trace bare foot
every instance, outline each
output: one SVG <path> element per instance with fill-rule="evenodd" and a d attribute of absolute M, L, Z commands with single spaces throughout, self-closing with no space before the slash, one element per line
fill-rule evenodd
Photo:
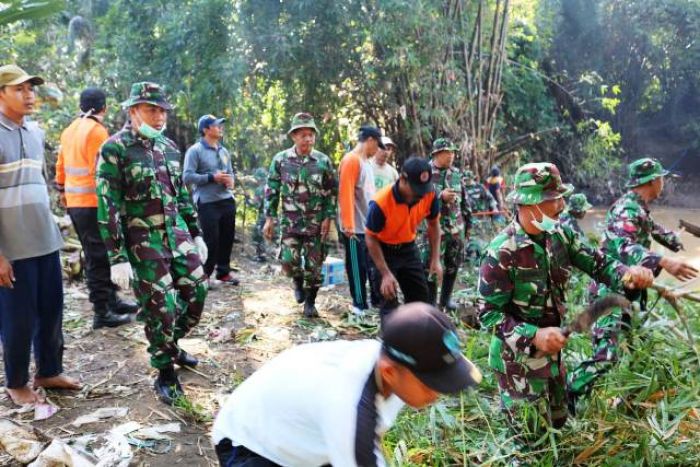
<path fill-rule="evenodd" d="M 43 377 L 35 376 L 34 381 L 34 387 L 41 387 L 49 389 L 59 389 L 80 390 L 82 386 L 79 381 L 63 374 L 52 377 Z"/>
<path fill-rule="evenodd" d="M 43 401 L 39 394 L 32 389 L 27 385 L 20 388 L 6 388 L 6 390 L 12 400 L 15 404 L 20 406 L 24 405 L 37 403 Z"/>

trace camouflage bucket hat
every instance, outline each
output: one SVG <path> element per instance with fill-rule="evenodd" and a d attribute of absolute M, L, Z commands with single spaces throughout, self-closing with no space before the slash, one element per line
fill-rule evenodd
<path fill-rule="evenodd" d="M 475 178 L 474 175 L 473 171 L 468 169 L 463 171 L 463 178 L 467 180 L 472 180 Z"/>
<path fill-rule="evenodd" d="M 431 152 L 431 156 L 441 151 L 450 151 L 455 152 L 459 149 L 450 139 L 446 138 L 437 138 L 433 143 Z"/>
<path fill-rule="evenodd" d="M 528 163 L 519 168 L 515 176 L 515 188 L 506 198 L 507 201 L 522 205 L 534 205 L 548 200 L 557 199 L 570 194 L 573 190 L 573 186 L 569 184 L 563 184 L 561 178 L 559 170 L 554 164 L 548 163 Z"/>
<path fill-rule="evenodd" d="M 287 133 L 289 135 L 293 132 L 298 129 L 307 128 L 314 130 L 316 134 L 320 133 L 318 129 L 315 124 L 314 117 L 310 114 L 305 112 L 301 112 L 294 115 L 293 119 L 292 117 L 291 127 Z"/>
<path fill-rule="evenodd" d="M 567 202 L 570 212 L 583 213 L 591 209 L 592 205 L 588 201 L 586 195 L 581 193 L 571 195 Z"/>
<path fill-rule="evenodd" d="M 263 168 L 257 168 L 254 172 L 254 176 L 256 180 L 261 181 L 265 180 L 267 176 L 268 172 Z"/>
<path fill-rule="evenodd" d="M 128 108 L 138 104 L 145 103 L 158 106 L 166 110 L 172 110 L 173 106 L 168 101 L 163 87 L 158 84 L 149 82 L 138 82 L 133 84 L 132 85 L 130 95 L 128 99 L 121 103 L 122 107 Z"/>
<path fill-rule="evenodd" d="M 651 158 L 643 158 L 635 161 L 628 165 L 628 180 L 626 186 L 628 188 L 639 186 L 647 183 L 657 178 L 667 176 L 670 171 L 665 170 L 658 160 Z"/>

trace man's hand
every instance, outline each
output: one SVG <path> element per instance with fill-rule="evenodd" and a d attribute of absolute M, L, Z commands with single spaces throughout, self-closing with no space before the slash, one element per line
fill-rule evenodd
<path fill-rule="evenodd" d="M 67 209 L 67 202 L 65 192 L 60 192 L 59 195 L 59 201 L 60 207 L 64 208 L 62 209 Z"/>
<path fill-rule="evenodd" d="M 448 204 L 450 204 L 456 201 L 457 197 L 457 193 L 453 190 L 451 188 L 447 188 L 442 191 L 440 195 L 441 200 Z"/>
<path fill-rule="evenodd" d="M 14 284 L 15 280 L 14 272 L 12 266 L 8 260 L 4 256 L 0 255 L 0 287 L 14 288 Z"/>
<path fill-rule="evenodd" d="M 435 261 L 431 261 L 429 267 L 429 277 L 435 277 L 437 284 L 441 284 L 443 276 L 443 270 L 439 260 Z"/>
<path fill-rule="evenodd" d="M 322 221 L 321 226 L 321 238 L 324 242 L 325 241 L 330 231 L 331 221 L 330 217 Z"/>
<path fill-rule="evenodd" d="M 688 263 L 681 260 L 669 257 L 663 257 L 660 262 L 659 265 L 670 274 L 679 280 L 684 281 L 692 279 L 698 276 L 699 271 Z"/>
<path fill-rule="evenodd" d="M 389 300 L 396 298 L 398 292 L 399 286 L 398 282 L 392 273 L 389 271 L 382 275 L 380 290 L 382 296 Z"/>
<path fill-rule="evenodd" d="M 533 345 L 542 353 L 546 355 L 555 355 L 566 345 L 567 337 L 563 334 L 561 329 L 557 327 L 547 327 L 538 329 L 532 341 Z"/>
<path fill-rule="evenodd" d="M 232 190 L 234 183 L 233 178 L 230 174 L 220 171 L 213 175 L 214 181 L 219 184 L 223 185 Z"/>
<path fill-rule="evenodd" d="M 263 227 L 263 237 L 269 241 L 272 241 L 274 233 L 274 219 L 271 217 L 267 217 L 265 223 Z"/>
<path fill-rule="evenodd" d="M 642 266 L 631 266 L 623 278 L 623 281 L 626 288 L 633 289 L 645 289 L 652 286 L 654 278 L 653 274 L 651 270 Z"/>

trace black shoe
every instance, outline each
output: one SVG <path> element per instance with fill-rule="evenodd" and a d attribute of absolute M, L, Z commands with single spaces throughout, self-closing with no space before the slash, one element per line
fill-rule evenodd
<path fill-rule="evenodd" d="M 303 287 L 303 278 L 293 277 L 294 287 L 294 294 L 296 302 L 300 304 L 305 302 L 306 298 L 306 294 Z"/>
<path fill-rule="evenodd" d="M 318 312 L 315 306 L 315 302 L 318 290 L 318 288 L 313 288 L 306 291 L 306 297 L 304 305 L 304 317 L 310 318 L 319 317 Z"/>
<path fill-rule="evenodd" d="M 576 417 L 577 407 L 576 407 L 578 399 L 579 399 L 579 394 L 574 393 L 572 392 L 568 392 L 567 396 L 567 405 L 568 411 L 570 416 L 574 418 Z"/>
<path fill-rule="evenodd" d="M 137 303 L 133 301 L 124 299 L 118 296 L 116 290 L 112 290 L 109 297 L 108 304 L 109 309 L 114 313 L 119 314 L 129 314 L 138 313 L 139 307 Z"/>
<path fill-rule="evenodd" d="M 94 330 L 106 327 L 114 328 L 131 322 L 131 316 L 127 314 L 119 314 L 115 313 L 105 306 L 104 308 L 97 308 L 94 310 L 93 323 L 93 328 Z"/>
<path fill-rule="evenodd" d="M 184 351 L 185 350 L 181 350 L 175 360 L 175 363 L 180 366 L 184 366 L 193 368 L 197 366 L 199 362 L 198 359 Z"/>
<path fill-rule="evenodd" d="M 216 279 L 222 282 L 230 285 L 237 286 L 240 284 L 240 281 L 234 277 L 229 273 L 228 273 L 224 275 L 218 275 L 217 274 Z"/>
<path fill-rule="evenodd" d="M 166 404 L 172 406 L 177 399 L 184 396 L 184 391 L 175 372 L 173 367 L 168 367 L 168 368 L 160 370 L 158 376 L 154 382 L 154 388 L 159 399 Z"/>

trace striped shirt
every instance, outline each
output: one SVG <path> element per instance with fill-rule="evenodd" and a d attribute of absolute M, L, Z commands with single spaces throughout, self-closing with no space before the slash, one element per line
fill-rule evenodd
<path fill-rule="evenodd" d="M 11 261 L 42 256 L 58 250 L 63 244 L 60 232 L 51 212 L 47 187 L 43 174 L 44 154 L 44 133 L 35 122 L 25 120 L 20 126 L 0 112 L 0 254 Z"/>

